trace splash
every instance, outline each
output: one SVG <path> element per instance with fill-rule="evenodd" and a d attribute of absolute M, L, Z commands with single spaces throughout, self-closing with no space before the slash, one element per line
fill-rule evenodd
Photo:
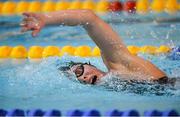
<path fill-rule="evenodd" d="M 91 64 L 104 71 L 108 71 L 103 63 L 101 58 L 85 58 L 66 56 L 62 56 L 64 57 L 58 58 L 52 57 L 44 59 L 38 63 L 33 63 L 28 60 L 21 64 L 16 64 L 8 62 L 0 65 L 0 71 L 1 69 L 0 78 L 0 84 L 2 88 L 0 90 L 0 95 L 5 97 L 9 97 L 14 96 L 12 97 L 28 98 L 32 98 L 50 95 L 55 95 L 60 98 L 63 95 L 68 95 L 76 93 L 83 93 L 87 94 L 89 92 L 101 92 L 105 91 L 105 92 L 109 91 L 114 92 L 139 95 L 149 95 L 172 96 L 179 96 L 179 89 L 180 89 L 177 82 L 175 87 L 168 85 L 160 85 L 155 83 L 139 82 L 135 81 L 129 82 L 124 80 L 120 77 L 110 74 L 105 77 L 103 82 L 96 86 L 90 85 L 86 85 L 82 84 L 77 81 L 71 79 L 76 79 L 74 74 L 67 75 L 63 72 L 58 70 L 59 67 L 67 65 L 66 63 L 71 61 L 78 62 L 87 62 L 91 61 Z M 172 61 L 167 61 L 167 59 L 164 59 L 159 63 L 156 58 L 152 58 L 152 63 L 155 59 L 155 63 L 161 68 L 166 70 L 170 70 L 169 73 L 170 75 L 179 73 L 179 70 L 176 65 L 176 61 L 172 66 Z M 163 61 L 167 63 L 162 65 L 161 64 Z"/>
<path fill-rule="evenodd" d="M 109 74 L 104 78 L 103 79 L 99 85 L 100 86 L 102 86 L 107 89 L 105 90 L 112 91 L 123 92 L 127 93 L 131 93 L 139 95 L 148 95 L 165 96 L 173 96 L 178 95 L 177 93 L 179 89 L 178 88 L 178 87 L 171 84 L 160 84 L 153 82 L 142 81 L 130 80 L 122 80 L 125 79 L 121 77 L 116 75 L 117 74 Z M 177 86 L 178 82 L 180 81 L 177 81 L 176 84 Z"/>
<path fill-rule="evenodd" d="M 53 94 L 60 95 L 64 92 L 71 94 L 76 91 L 81 92 L 88 92 L 90 86 L 86 86 L 81 84 L 78 82 L 74 82 L 69 79 L 76 79 L 74 75 L 73 74 L 68 76 L 63 73 L 63 72 L 58 70 L 58 67 L 66 65 L 66 62 L 72 60 L 73 57 L 71 57 L 65 56 L 67 57 L 58 58 L 52 57 L 45 59 L 38 63 L 37 62 L 33 63 L 29 61 L 27 61 L 21 64 L 17 64 L 9 63 L 7 60 L 7 63 L 1 64 L 0 69 L 1 70 L 0 77 L 0 84 L 2 87 L 0 90 L 0 95 L 6 97 L 10 96 L 17 97 L 22 97 L 31 98 Z M 82 61 L 81 59 L 74 57 L 74 61 Z M 90 58 L 89 58 L 88 58 L 84 60 L 89 62 Z"/>

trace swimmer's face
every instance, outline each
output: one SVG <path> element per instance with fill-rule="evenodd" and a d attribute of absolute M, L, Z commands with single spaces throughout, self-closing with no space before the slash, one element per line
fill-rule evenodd
<path fill-rule="evenodd" d="M 74 72 L 77 78 L 81 83 L 90 84 L 97 84 L 100 79 L 106 74 L 95 67 L 91 65 L 83 64 L 85 65 L 81 64 L 77 64 L 79 65 L 74 65 L 71 69 L 72 72 Z"/>

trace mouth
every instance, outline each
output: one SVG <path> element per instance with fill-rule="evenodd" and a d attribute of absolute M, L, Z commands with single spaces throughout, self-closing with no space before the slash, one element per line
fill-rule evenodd
<path fill-rule="evenodd" d="M 92 80 L 91 84 L 95 84 L 97 80 L 97 76 L 94 76 L 92 79 Z"/>

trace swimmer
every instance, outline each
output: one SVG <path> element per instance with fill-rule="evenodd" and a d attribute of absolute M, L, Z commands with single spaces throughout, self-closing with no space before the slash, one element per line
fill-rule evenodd
<path fill-rule="evenodd" d="M 36 36 L 41 30 L 43 28 L 47 25 L 59 25 L 74 26 L 81 25 L 86 30 L 88 34 L 100 49 L 102 58 L 104 63 L 108 69 L 108 72 L 106 73 L 100 70 L 94 66 L 90 64 L 86 63 L 78 63 L 70 65 L 70 71 L 74 73 L 79 81 L 86 84 L 98 84 L 104 76 L 109 73 L 113 73 L 117 74 L 126 80 L 150 81 L 161 83 L 167 83 L 168 79 L 165 73 L 158 68 L 150 62 L 139 57 L 131 54 L 126 47 L 122 41 L 121 37 L 105 22 L 90 10 L 63 10 L 61 11 L 51 12 L 43 14 L 44 13 L 23 13 L 24 17 L 23 21 L 21 24 L 23 32 L 32 31 L 32 36 Z"/>

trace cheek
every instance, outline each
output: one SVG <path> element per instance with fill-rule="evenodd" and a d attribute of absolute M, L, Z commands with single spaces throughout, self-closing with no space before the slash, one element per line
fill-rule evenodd
<path fill-rule="evenodd" d="M 78 78 L 77 79 L 82 82 L 86 81 L 86 80 L 83 76 Z"/>
<path fill-rule="evenodd" d="M 91 75 L 87 75 L 87 74 L 82 76 L 78 78 L 80 81 L 84 81 L 88 82 L 89 81 L 91 77 L 92 73 L 91 74 Z"/>
<path fill-rule="evenodd" d="M 76 78 L 80 81 L 84 80 L 81 78 L 80 78 Z"/>
<path fill-rule="evenodd" d="M 88 80 L 83 78 L 78 78 L 79 82 L 83 84 L 87 84 L 88 82 Z"/>
<path fill-rule="evenodd" d="M 85 69 L 84 75 L 89 76 L 87 75 L 97 74 L 97 71 L 93 69 L 87 69 L 86 71 Z"/>

